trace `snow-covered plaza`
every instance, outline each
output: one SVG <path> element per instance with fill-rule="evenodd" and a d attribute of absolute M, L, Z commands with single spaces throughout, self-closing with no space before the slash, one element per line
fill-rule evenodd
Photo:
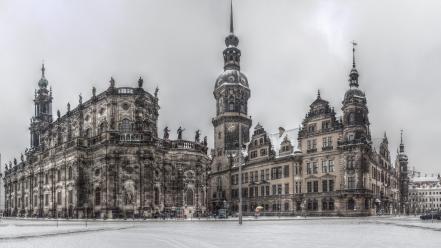
<path fill-rule="evenodd" d="M 260 219 L 259 221 L 245 220 L 242 226 L 238 225 L 236 221 L 192 221 L 188 220 L 182 221 L 169 220 L 161 221 L 90 221 L 86 224 L 83 220 L 58 221 L 50 220 L 25 220 L 3 219 L 0 224 L 0 247 L 56 247 L 69 248 L 79 247 L 83 248 L 90 247 L 100 248 L 105 247 L 204 247 L 212 248 L 221 247 L 317 247 L 441 247 L 441 222 L 421 221 L 416 218 L 385 217 L 381 218 L 370 218 L 345 218 L 271 219 Z"/>

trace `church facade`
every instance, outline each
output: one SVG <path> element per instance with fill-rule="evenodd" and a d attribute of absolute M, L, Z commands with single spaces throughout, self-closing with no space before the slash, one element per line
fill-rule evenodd
<path fill-rule="evenodd" d="M 318 92 L 316 100 L 311 104 L 300 128 L 287 130 L 281 127 L 277 133 L 269 133 L 258 123 L 249 137 L 252 121 L 248 114 L 247 102 L 251 94 L 250 85 L 244 73 L 240 71 L 240 60 L 241 52 L 238 48 L 239 39 L 234 33 L 232 8 L 230 18 L 230 32 L 225 41 L 226 47 L 223 52 L 224 62 L 224 70 L 215 82 L 214 96 L 216 101 L 216 115 L 213 119 L 214 133 L 214 147 L 211 172 L 209 178 L 209 209 L 215 212 L 222 208 L 234 214 L 238 212 L 240 193 L 242 197 L 242 209 L 245 215 L 253 215 L 257 212 L 268 215 L 325 215 L 360 216 L 406 212 L 407 193 L 402 190 L 407 187 L 407 157 L 404 152 L 404 145 L 400 144 L 400 150 L 395 163 L 391 162 L 388 140 L 386 134 L 379 142 L 371 136 L 366 94 L 359 88 L 359 75 L 355 62 L 355 42 L 353 47 L 354 60 L 349 75 L 349 87 L 344 95 L 341 108 L 342 116 L 337 116 L 335 110 Z M 242 175 L 238 174 L 241 165 Z"/>
<path fill-rule="evenodd" d="M 79 105 L 72 110 L 69 103 L 66 114 L 62 116 L 58 110 L 55 121 L 52 116 L 52 90 L 48 90 L 48 83 L 43 65 L 42 74 L 35 96 L 35 115 L 31 118 L 30 131 L 30 147 L 20 159 L 6 165 L 4 178 L 5 196 L 5 215 L 11 216 L 84 218 L 85 216 L 99 218 L 152 217 L 164 212 L 171 215 L 186 216 L 205 213 L 207 181 L 210 159 L 207 155 L 207 146 L 206 137 L 202 142 L 198 130 L 193 141 L 182 140 L 182 129 L 178 129 L 178 140 L 169 140 L 169 129 L 165 127 L 163 139 L 158 137 L 157 122 L 159 114 L 158 88 L 153 95 L 143 89 L 143 79 L 139 79 L 137 88 L 117 87 L 112 77 L 109 88 L 98 95 L 93 87 L 91 100 L 83 102 L 80 94 Z"/>

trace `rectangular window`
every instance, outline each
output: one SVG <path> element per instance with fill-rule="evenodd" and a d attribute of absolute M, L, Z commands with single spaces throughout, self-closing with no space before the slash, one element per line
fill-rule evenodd
<path fill-rule="evenodd" d="M 265 169 L 265 180 L 269 180 L 269 174 L 270 176 L 269 170 L 270 169 Z"/>
<path fill-rule="evenodd" d="M 310 193 L 312 192 L 312 182 L 307 182 L 307 192 Z"/>
<path fill-rule="evenodd" d="M 285 194 L 287 194 L 288 196 L 289 192 L 289 184 L 285 184 Z"/>
<path fill-rule="evenodd" d="M 264 181 L 265 179 L 264 170 L 262 170 L 260 171 L 261 175 L 260 173 L 261 177 L 261 181 Z"/>
<path fill-rule="evenodd" d="M 270 187 L 268 186 L 266 186 L 266 195 L 269 196 L 270 194 Z"/>
<path fill-rule="evenodd" d="M 328 165 L 327 161 L 323 160 L 325 161 L 322 161 L 322 173 L 328 173 Z"/>
<path fill-rule="evenodd" d="M 318 172 L 318 167 L 317 162 L 313 162 L 313 174 L 317 174 Z"/>
<path fill-rule="evenodd" d="M 327 186 L 328 181 L 327 180 L 323 180 L 322 183 L 322 192 L 328 192 L 328 186 L 327 188 L 328 184 Z"/>
<path fill-rule="evenodd" d="M 38 200 L 37 195 L 34 195 L 34 199 L 33 204 L 34 207 L 37 206 L 37 202 Z"/>
<path fill-rule="evenodd" d="M 59 192 L 57 192 L 57 204 L 60 205 L 61 205 L 62 199 L 61 191 Z"/>
<path fill-rule="evenodd" d="M 330 180 L 328 181 L 329 183 L 328 189 L 330 192 L 334 191 L 334 180 Z"/>
<path fill-rule="evenodd" d="M 265 186 L 261 186 L 261 196 L 265 196 Z"/>
<path fill-rule="evenodd" d="M 307 140 L 307 150 L 311 150 L 312 149 L 312 145 L 311 140 Z"/>
<path fill-rule="evenodd" d="M 272 195 L 276 195 L 277 191 L 275 190 L 277 190 L 276 185 L 272 185 Z"/>
<path fill-rule="evenodd" d="M 47 194 L 45 194 L 45 206 L 48 206 L 49 204 L 49 195 Z"/>
<path fill-rule="evenodd" d="M 278 195 L 282 195 L 282 185 L 280 184 L 278 185 L 277 186 L 277 193 Z"/>
<path fill-rule="evenodd" d="M 355 189 L 355 178 L 354 176 L 350 176 L 349 178 L 348 176 L 348 189 Z"/>
<path fill-rule="evenodd" d="M 285 165 L 284 168 L 284 173 L 283 174 L 285 178 L 289 177 L 289 165 Z"/>
<path fill-rule="evenodd" d="M 307 163 L 306 164 L 307 170 L 307 174 L 312 174 L 312 166 L 309 162 Z"/>
<path fill-rule="evenodd" d="M 312 142 L 312 149 L 316 149 L 316 144 L 317 146 L 316 142 L 316 139 L 313 139 Z"/>
<path fill-rule="evenodd" d="M 318 181 L 314 181 L 313 184 L 313 188 L 314 192 L 318 192 Z"/>
<path fill-rule="evenodd" d="M 249 191 L 250 193 L 250 197 L 254 197 L 254 188 L 251 187 Z"/>
<path fill-rule="evenodd" d="M 246 172 L 245 175 L 245 183 L 248 183 L 248 172 Z"/>
<path fill-rule="evenodd" d="M 328 163 L 328 168 L 329 172 L 334 172 L 334 164 L 333 160 L 329 160 Z"/>

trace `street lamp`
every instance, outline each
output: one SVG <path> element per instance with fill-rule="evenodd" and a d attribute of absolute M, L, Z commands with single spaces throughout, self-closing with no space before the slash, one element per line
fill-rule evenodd
<path fill-rule="evenodd" d="M 87 229 L 88 212 L 87 214 L 88 208 L 88 203 L 84 203 L 84 205 L 86 217 L 85 225 Z"/>
<path fill-rule="evenodd" d="M 242 225 L 242 166 L 241 162 L 242 150 L 242 134 L 241 125 L 239 122 L 238 126 L 239 130 L 238 131 L 239 136 L 238 143 L 238 155 L 239 173 L 239 215 L 239 225 Z"/>

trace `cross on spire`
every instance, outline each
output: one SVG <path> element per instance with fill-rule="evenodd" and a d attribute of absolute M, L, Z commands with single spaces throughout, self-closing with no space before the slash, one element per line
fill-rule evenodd
<path fill-rule="evenodd" d="M 357 43 L 353 40 L 351 43 L 353 47 L 352 49 L 353 53 L 353 67 L 354 69 L 356 65 L 355 60 L 355 46 L 357 46 Z"/>
<path fill-rule="evenodd" d="M 234 32 L 233 16 L 233 9 L 232 0 L 230 0 L 230 33 L 233 34 Z"/>

